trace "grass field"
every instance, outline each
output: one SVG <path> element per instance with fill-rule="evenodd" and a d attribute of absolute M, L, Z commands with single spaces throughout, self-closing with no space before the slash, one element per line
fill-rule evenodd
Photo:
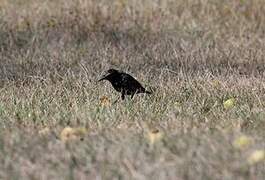
<path fill-rule="evenodd" d="M 209 179 L 236 180 L 245 179 L 260 180 L 265 179 L 265 28 L 265 1 L 261 0 L 146 0 L 142 1 L 131 0 L 0 0 L 0 7 L 0 179 L 173 179 L 189 179 L 204 180 Z M 138 95 L 133 99 L 113 103 L 119 96 L 107 82 L 96 82 L 107 68 L 115 68 L 128 72 L 138 79 L 147 89 L 155 92 L 151 95 Z"/>

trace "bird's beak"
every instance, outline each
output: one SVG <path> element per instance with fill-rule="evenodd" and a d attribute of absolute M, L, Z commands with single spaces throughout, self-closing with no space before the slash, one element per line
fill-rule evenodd
<path fill-rule="evenodd" d="M 98 81 L 99 82 L 106 79 L 109 74 L 106 74 L 102 76 L 101 77 Z"/>
<path fill-rule="evenodd" d="M 98 82 L 99 82 L 105 79 L 105 77 L 103 77 L 99 79 Z"/>

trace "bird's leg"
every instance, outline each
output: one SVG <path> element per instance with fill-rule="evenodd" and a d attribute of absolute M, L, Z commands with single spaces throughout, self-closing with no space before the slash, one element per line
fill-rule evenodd
<path fill-rule="evenodd" d="M 122 92 L 121 99 L 124 100 L 125 98 L 125 93 L 122 89 L 122 91 L 121 94 Z"/>
<path fill-rule="evenodd" d="M 134 92 L 131 96 L 131 98 L 132 100 L 135 94 Z"/>

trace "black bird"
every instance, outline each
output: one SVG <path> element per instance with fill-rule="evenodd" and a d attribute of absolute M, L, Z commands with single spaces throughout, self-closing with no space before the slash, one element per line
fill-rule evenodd
<path fill-rule="evenodd" d="M 107 80 L 111 83 L 113 87 L 116 91 L 121 92 L 121 97 L 123 101 L 125 99 L 125 95 L 131 95 L 131 97 L 132 99 L 134 95 L 140 93 L 144 93 L 151 94 L 151 92 L 146 90 L 145 89 L 137 80 L 130 75 L 121 71 L 120 71 L 113 69 L 109 69 L 106 73 L 99 81 L 106 80 Z"/>

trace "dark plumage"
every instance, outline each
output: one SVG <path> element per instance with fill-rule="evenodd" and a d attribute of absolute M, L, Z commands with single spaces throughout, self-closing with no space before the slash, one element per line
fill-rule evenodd
<path fill-rule="evenodd" d="M 123 101 L 125 99 L 125 95 L 131 95 L 131 97 L 132 99 L 134 95 L 140 93 L 144 93 L 151 94 L 151 92 L 147 91 L 137 80 L 130 75 L 126 73 L 113 69 L 109 69 L 106 73 L 99 81 L 106 80 L 108 80 L 112 85 L 114 89 L 122 94 L 121 97 Z"/>

